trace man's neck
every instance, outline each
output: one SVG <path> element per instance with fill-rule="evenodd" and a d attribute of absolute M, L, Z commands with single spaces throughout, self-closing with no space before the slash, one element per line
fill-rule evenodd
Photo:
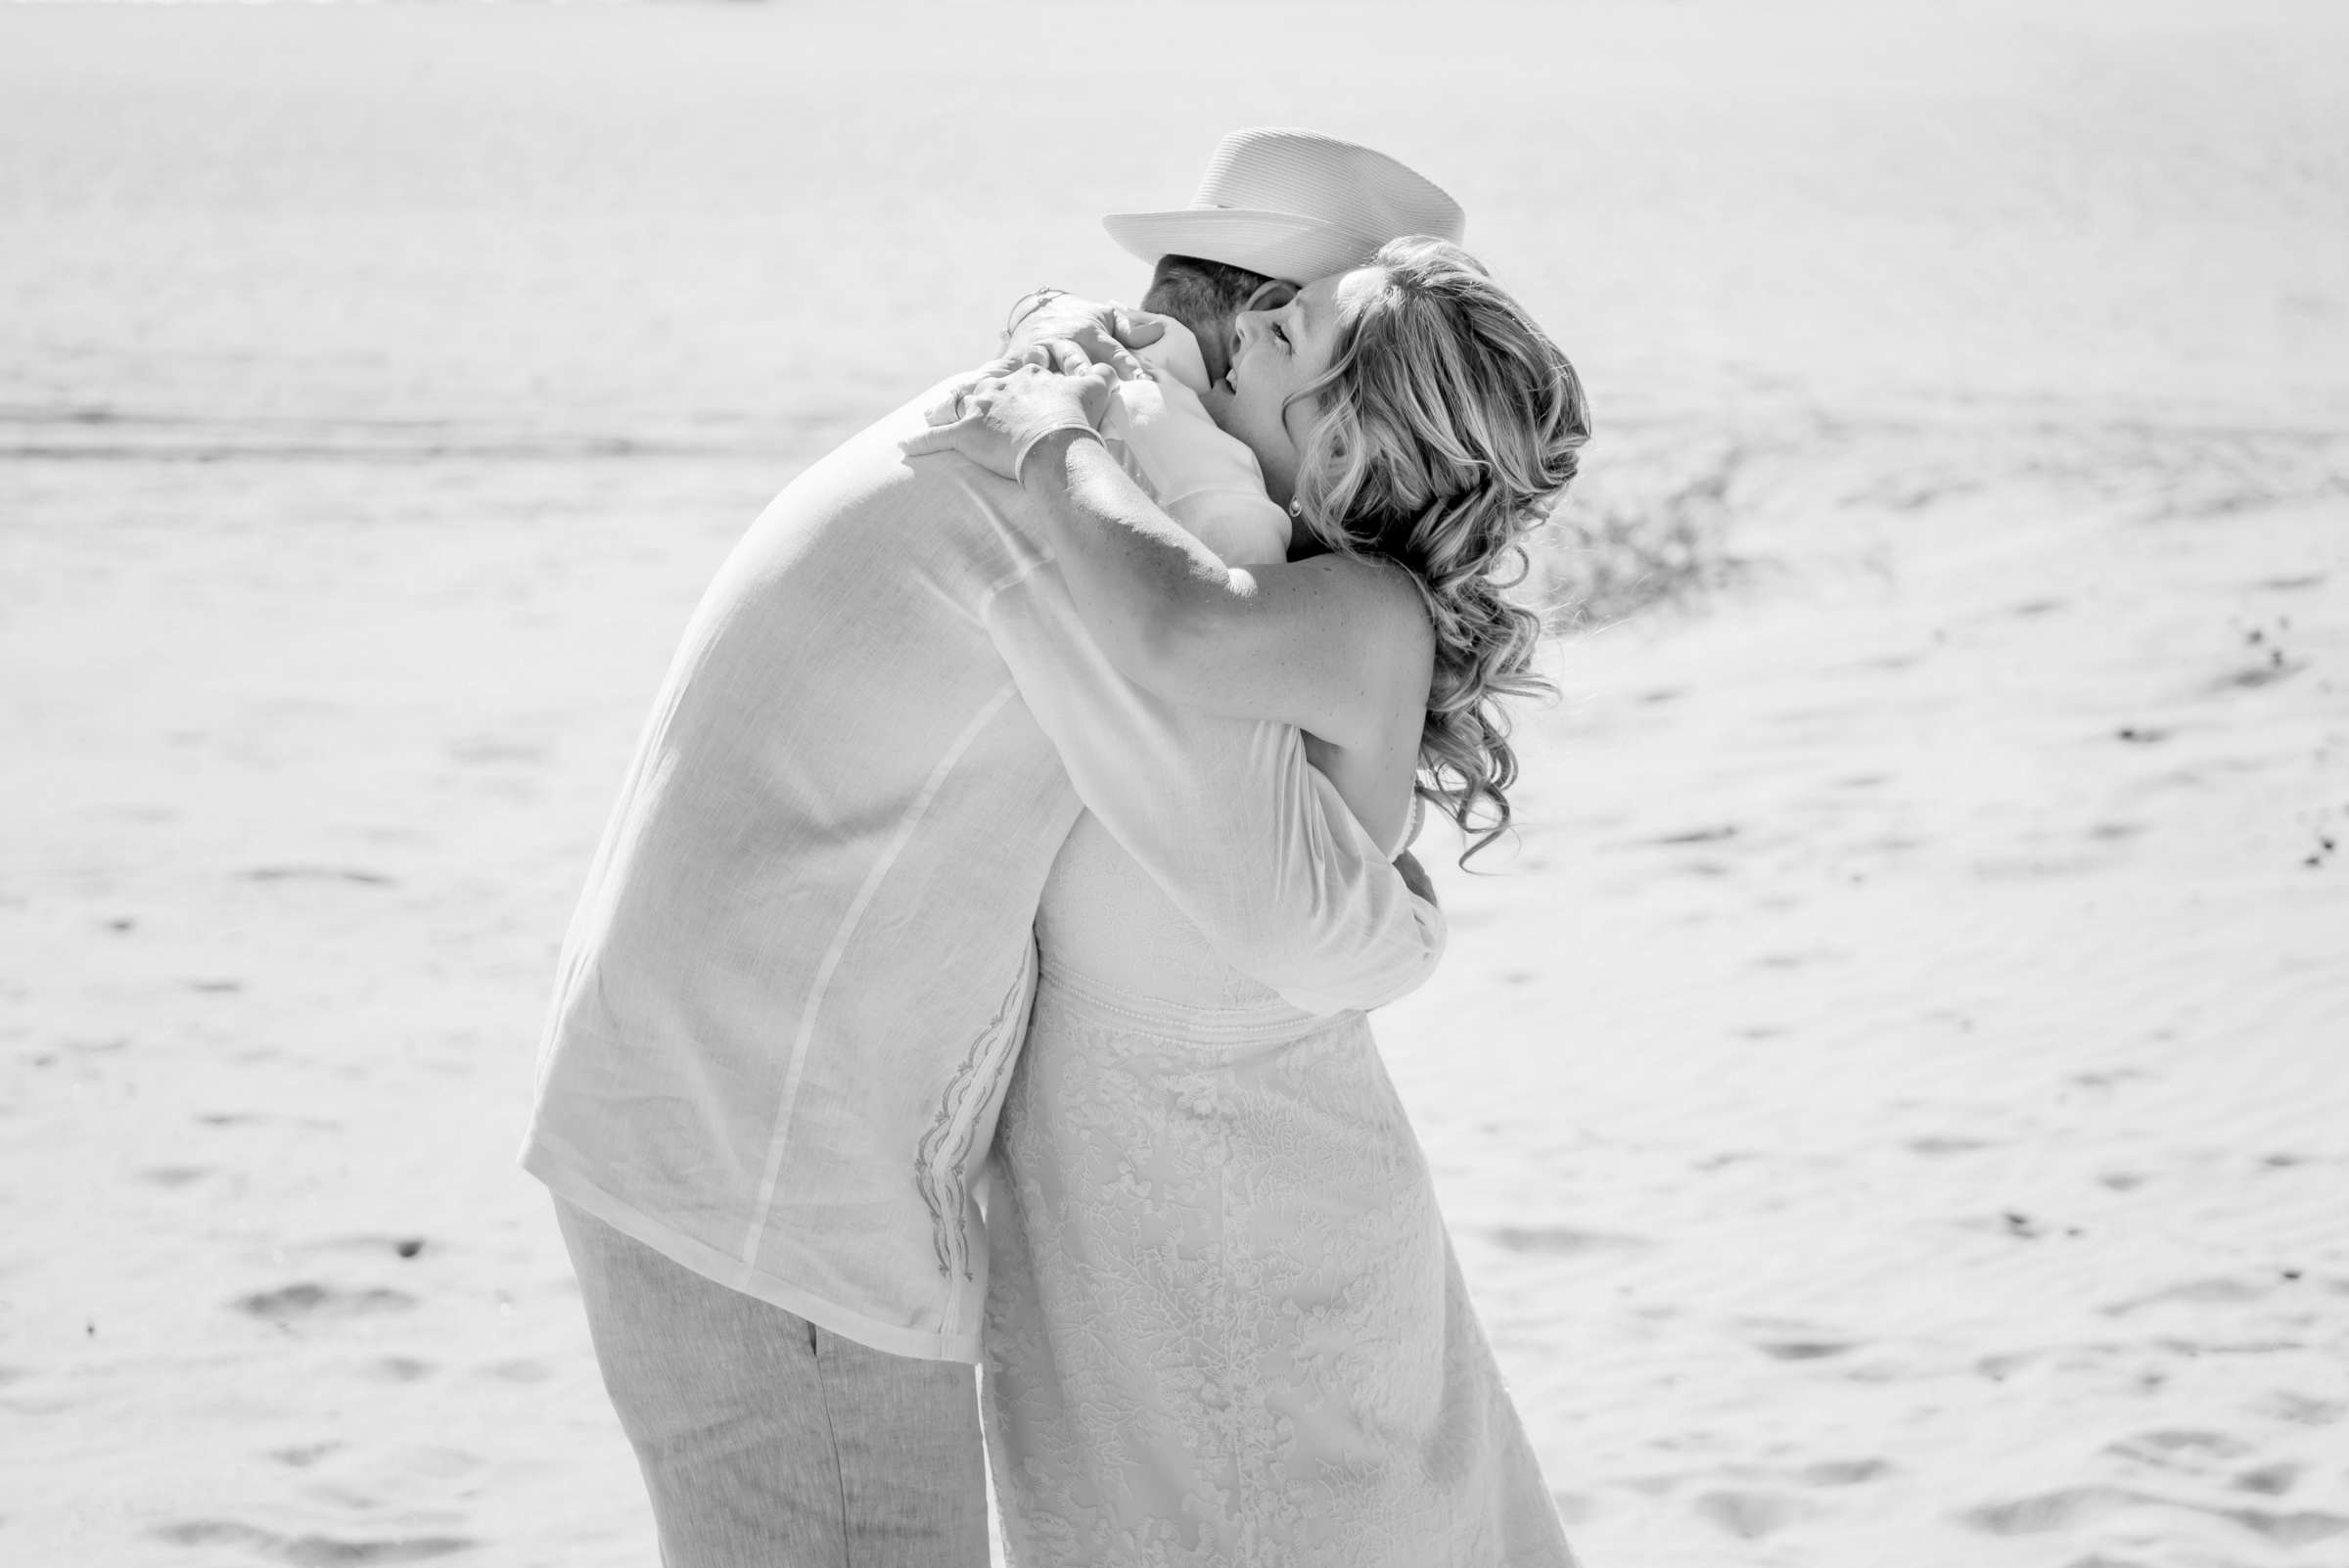
<path fill-rule="evenodd" d="M 1196 320 L 1178 311 L 1161 311 L 1187 328 L 1196 340 L 1210 386 L 1220 385 L 1228 371 L 1233 323 L 1228 315 L 1203 321 Z M 1146 300 L 1143 309 L 1152 309 Z"/>
<path fill-rule="evenodd" d="M 1171 297 L 1175 291 L 1164 290 L 1154 285 L 1143 297 L 1141 306 L 1143 310 L 1181 322 L 1196 338 L 1211 386 L 1220 384 L 1228 372 L 1230 347 L 1234 327 L 1232 316 L 1225 314 L 1202 320 L 1183 308 L 1184 300 Z"/>

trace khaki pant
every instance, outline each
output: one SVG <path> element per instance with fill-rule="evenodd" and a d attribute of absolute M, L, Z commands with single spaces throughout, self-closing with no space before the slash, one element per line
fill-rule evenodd
<path fill-rule="evenodd" d="M 782 1309 L 717 1285 L 559 1199 L 557 1216 L 580 1284 L 603 1379 L 646 1479 L 666 1568 L 987 1568 L 989 1557 L 983 1452 L 971 1366 L 893 1356 L 834 1335 Z"/>

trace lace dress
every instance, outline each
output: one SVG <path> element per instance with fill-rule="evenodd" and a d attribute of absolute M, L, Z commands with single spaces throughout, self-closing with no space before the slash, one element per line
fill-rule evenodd
<path fill-rule="evenodd" d="M 983 1416 L 1013 1568 L 1131 1568 L 1172 1564 L 1542 1568 L 1575 1561 L 1463 1286 L 1418 1147 L 1360 1013 L 1314 1019 L 1226 966 L 1088 814 L 1058 856 L 1037 921 L 1041 973 L 1030 1031 L 1000 1117 L 991 1201 Z"/>

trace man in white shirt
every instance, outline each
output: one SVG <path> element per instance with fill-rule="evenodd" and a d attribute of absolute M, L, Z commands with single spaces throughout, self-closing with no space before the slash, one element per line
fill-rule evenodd
<path fill-rule="evenodd" d="M 981 1446 L 972 1384 L 987 1263 L 974 1191 L 1035 982 L 1032 923 L 1046 873 L 1080 810 L 1090 809 L 1234 966 L 1320 1012 L 1375 1006 L 1418 986 L 1442 952 L 1443 925 L 1308 763 L 1293 729 L 1174 711 L 1118 676 L 1082 628 L 1021 490 L 959 459 L 908 462 L 900 444 L 923 428 L 927 393 L 830 453 L 783 490 L 718 573 L 672 665 L 568 934 L 522 1164 L 554 1191 L 609 1390 L 646 1474 L 668 1568 L 760 1563 L 983 1564 L 987 1559 Z M 1381 154 L 1302 131 L 1243 131 L 1223 140 L 1192 209 L 1109 220 L 1120 241 L 1162 261 L 1147 300 L 1193 325 L 1199 389 L 1219 373 L 1231 315 L 1254 285 L 1350 267 L 1401 233 L 1459 234 L 1459 210 L 1441 191 Z M 1152 352 L 1158 374 L 1127 391 L 1121 440 L 1132 469 L 1179 521 L 1256 540 L 1280 529 L 1244 446 L 1200 426 L 1182 339 Z M 1031 309 L 1015 344 L 1072 334 L 1101 344 L 1102 312 L 1054 299 Z"/>

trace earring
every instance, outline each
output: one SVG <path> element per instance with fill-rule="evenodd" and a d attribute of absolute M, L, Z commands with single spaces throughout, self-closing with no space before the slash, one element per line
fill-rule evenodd
<path fill-rule="evenodd" d="M 1302 520 L 1302 502 L 1293 498 L 1288 509 L 1293 519 Z"/>

